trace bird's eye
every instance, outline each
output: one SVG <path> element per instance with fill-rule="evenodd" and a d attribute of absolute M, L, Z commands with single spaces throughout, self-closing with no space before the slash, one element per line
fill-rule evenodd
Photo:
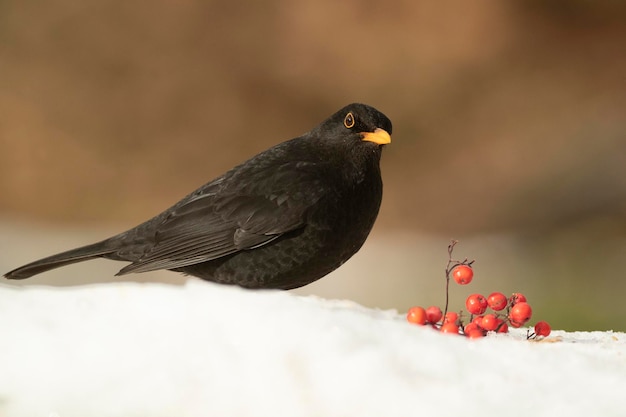
<path fill-rule="evenodd" d="M 352 113 L 350 111 L 346 116 L 344 120 L 344 126 L 347 128 L 352 128 L 355 124 L 355 119 Z"/>

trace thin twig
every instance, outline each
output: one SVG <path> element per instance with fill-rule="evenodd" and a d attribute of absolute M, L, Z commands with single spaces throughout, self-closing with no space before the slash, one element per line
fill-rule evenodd
<path fill-rule="evenodd" d="M 455 246 L 459 241 L 452 239 L 448 247 L 448 260 L 445 271 L 446 279 L 446 283 L 445 296 L 446 294 L 445 302 L 445 306 L 443 315 L 444 319 L 448 311 L 449 299 L 449 290 L 450 274 L 454 268 L 460 265 L 464 265 L 471 266 L 474 262 L 474 260 L 468 261 L 467 257 L 462 261 L 455 260 L 451 257 Z"/>

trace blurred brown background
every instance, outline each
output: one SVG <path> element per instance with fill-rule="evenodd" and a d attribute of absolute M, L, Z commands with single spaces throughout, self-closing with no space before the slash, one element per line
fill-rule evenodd
<path fill-rule="evenodd" d="M 453 287 L 452 305 L 460 308 L 467 292 L 525 291 L 535 309 L 535 317 L 567 330 L 626 330 L 626 59 L 626 3 L 618 1 L 557 0 L 516 3 L 492 1 L 463 2 L 287 1 L 85 1 L 56 0 L 43 3 L 11 0 L 0 3 L 0 226 L 0 272 L 40 257 L 119 232 L 157 213 L 214 176 L 275 143 L 299 135 L 347 103 L 357 101 L 374 105 L 394 121 L 393 143 L 384 150 L 385 197 L 377 225 L 363 251 L 336 273 L 299 291 L 335 298 L 349 298 L 374 307 L 405 309 L 414 304 L 442 304 L 446 247 L 450 238 L 460 239 L 457 256 L 476 258 L 476 278 L 470 287 Z M 98 261 L 57 271 L 18 284 L 66 284 L 107 280 L 122 264 Z M 140 280 L 184 281 L 174 273 L 134 276 Z"/>

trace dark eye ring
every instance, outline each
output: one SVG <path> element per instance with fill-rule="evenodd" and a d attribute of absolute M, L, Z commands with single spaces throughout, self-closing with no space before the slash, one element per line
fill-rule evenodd
<path fill-rule="evenodd" d="M 355 125 L 355 119 L 352 113 L 350 112 L 349 112 L 344 119 L 344 125 L 345 127 L 350 129 L 351 128 Z"/>

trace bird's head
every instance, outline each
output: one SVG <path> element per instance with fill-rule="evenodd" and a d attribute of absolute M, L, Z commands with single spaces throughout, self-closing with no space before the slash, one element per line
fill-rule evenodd
<path fill-rule="evenodd" d="M 354 103 L 346 106 L 331 116 L 316 128 L 319 132 L 320 136 L 330 138 L 334 140 L 357 141 L 369 147 L 374 146 L 379 148 L 391 142 L 392 123 L 383 113 L 372 107 L 364 104 Z"/>

